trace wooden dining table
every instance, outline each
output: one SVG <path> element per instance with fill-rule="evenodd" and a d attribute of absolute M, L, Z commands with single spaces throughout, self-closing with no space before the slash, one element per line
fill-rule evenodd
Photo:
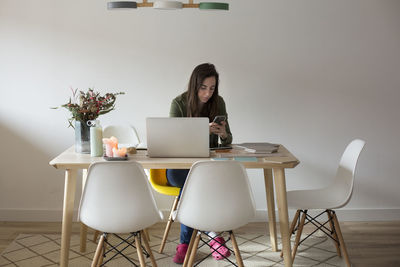
<path fill-rule="evenodd" d="M 262 155 L 254 155 L 250 160 L 246 160 L 248 156 L 244 157 L 236 158 L 236 160 L 242 159 L 242 163 L 246 169 L 263 169 L 266 195 L 270 238 L 271 246 L 273 251 L 278 251 L 275 209 L 274 184 L 275 186 L 276 196 L 279 218 L 282 247 L 285 266 L 292 266 L 291 246 L 290 241 L 288 209 L 287 202 L 286 188 L 285 169 L 296 167 L 299 163 L 298 159 L 282 145 L 280 145 L 278 151 L 274 153 Z M 86 177 L 86 171 L 93 162 L 104 161 L 103 157 L 91 157 L 90 154 L 83 154 L 75 153 L 73 145 L 51 160 L 49 164 L 54 167 L 65 171 L 65 180 L 63 209 L 60 262 L 60 267 L 67 267 L 68 263 L 74 204 L 76 189 L 76 185 L 78 170 L 83 170 L 83 176 Z M 143 150 L 138 150 L 136 154 L 129 155 L 128 160 L 136 161 L 142 165 L 144 169 L 188 169 L 197 161 L 214 159 L 234 159 L 233 157 L 235 152 L 217 151 L 212 151 L 209 158 L 151 158 L 147 156 L 147 151 Z"/>

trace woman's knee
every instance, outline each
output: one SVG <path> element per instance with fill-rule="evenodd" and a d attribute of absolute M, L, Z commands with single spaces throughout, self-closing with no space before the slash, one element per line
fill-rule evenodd
<path fill-rule="evenodd" d="M 189 170 L 185 169 L 167 169 L 167 172 L 166 172 L 168 183 L 173 186 L 179 187 L 183 187 L 184 184 L 186 180 Z"/>

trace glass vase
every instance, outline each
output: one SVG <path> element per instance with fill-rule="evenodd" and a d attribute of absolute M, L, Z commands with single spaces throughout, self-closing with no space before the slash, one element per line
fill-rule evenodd
<path fill-rule="evenodd" d="M 75 121 L 75 152 L 77 153 L 90 154 L 90 127 L 88 126 L 86 121 Z"/>

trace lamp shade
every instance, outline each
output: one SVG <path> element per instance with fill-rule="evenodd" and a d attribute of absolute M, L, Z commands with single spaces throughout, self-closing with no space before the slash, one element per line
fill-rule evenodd
<path fill-rule="evenodd" d="M 153 7 L 153 8 L 158 9 L 171 10 L 178 9 L 182 9 L 183 7 L 183 6 L 182 2 L 176 1 L 155 1 Z"/>
<path fill-rule="evenodd" d="M 107 8 L 110 9 L 129 9 L 133 8 L 133 9 L 137 8 L 137 3 L 132 1 L 115 1 L 113 2 L 108 2 L 107 4 Z"/>
<path fill-rule="evenodd" d="M 200 2 L 199 7 L 199 9 L 204 10 L 229 10 L 229 5 L 228 3 L 212 2 Z"/>

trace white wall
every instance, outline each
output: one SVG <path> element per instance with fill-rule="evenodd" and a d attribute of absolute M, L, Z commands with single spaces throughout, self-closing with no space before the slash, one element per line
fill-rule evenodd
<path fill-rule="evenodd" d="M 47 165 L 50 160 L 73 143 L 73 130 L 67 127 L 68 112 L 49 108 L 65 103 L 70 95 L 69 87 L 85 89 L 92 86 L 103 92 L 125 91 L 126 95 L 117 98 L 117 110 L 100 118 L 103 124 L 128 122 L 136 126 L 141 137 L 145 138 L 145 116 L 167 116 L 171 99 L 185 90 L 191 70 L 199 63 L 213 62 L 220 73 L 220 93 L 225 98 L 235 142 L 252 141 L 265 141 L 283 143 L 302 163 L 294 169 L 287 171 L 287 189 L 318 187 L 325 185 L 334 174 L 340 156 L 349 141 L 357 137 L 366 140 L 367 144 L 359 162 L 354 195 L 342 214 L 350 220 L 400 219 L 399 171 L 400 131 L 399 121 L 400 109 L 400 1 L 345 0 L 331 1 L 230 1 L 230 12 L 210 12 L 194 10 L 162 11 L 143 8 L 126 12 L 106 11 L 106 1 L 1 0 L 0 5 L 0 135 L 2 151 L 0 161 L 0 220 L 61 220 L 64 173 Z M 249 171 L 261 219 L 265 218 L 265 195 L 261 171 Z M 158 203 L 164 210 L 169 208 L 169 198 L 159 196 Z"/>

